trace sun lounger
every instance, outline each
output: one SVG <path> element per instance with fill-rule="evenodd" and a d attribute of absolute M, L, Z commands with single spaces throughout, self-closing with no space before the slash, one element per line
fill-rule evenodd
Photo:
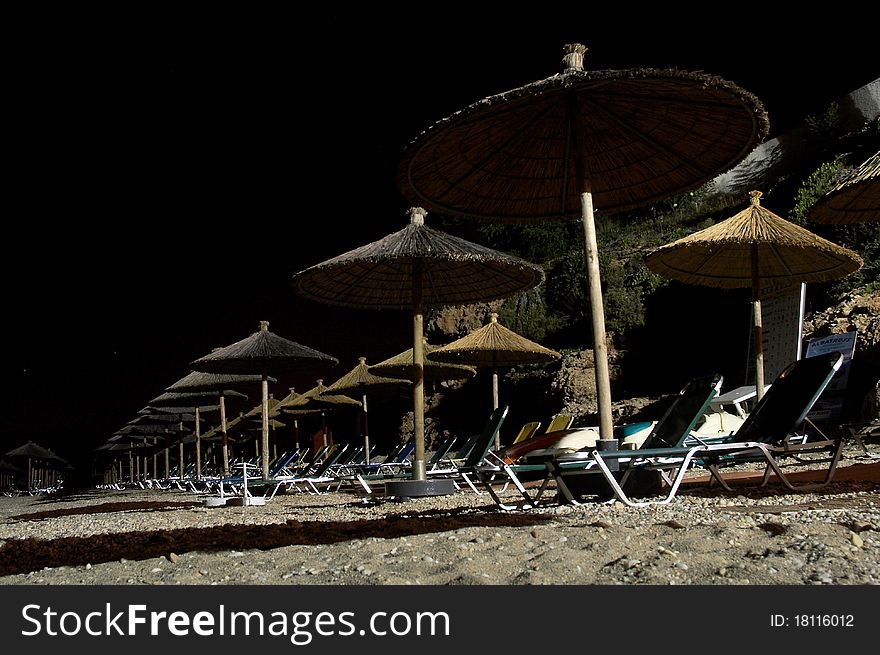
<path fill-rule="evenodd" d="M 585 475 L 596 475 L 600 470 L 590 450 L 549 456 L 542 461 L 533 463 L 511 464 L 501 457 L 490 455 L 488 463 L 479 469 L 480 479 L 501 509 L 525 509 L 536 506 L 545 492 L 550 488 L 550 484 L 555 481 L 560 499 L 578 505 L 570 480 Z M 694 379 L 684 387 L 643 442 L 641 449 L 622 451 L 629 460 L 635 457 L 635 453 L 646 454 L 660 451 L 664 453 L 683 445 L 691 437 L 693 428 L 706 411 L 711 400 L 717 395 L 722 383 L 722 375 L 713 375 Z M 521 500 L 512 505 L 503 501 L 494 489 L 493 484 L 500 476 L 506 478 L 519 492 Z M 530 475 L 541 481 L 540 487 L 531 493 L 525 488 L 522 477 Z M 632 472 L 628 469 L 623 473 L 624 483 Z M 620 430 L 620 438 L 625 438 L 624 431 Z M 613 476 L 609 469 L 608 475 Z"/>
<path fill-rule="evenodd" d="M 630 499 L 612 474 L 607 464 L 613 458 L 623 461 L 627 454 L 593 451 L 591 455 L 617 498 L 626 504 L 634 507 L 670 503 L 674 497 L 688 467 L 693 464 L 703 467 L 711 474 L 711 481 L 719 483 L 725 490 L 731 490 L 722 473 L 722 468 L 746 462 L 760 462 L 764 464 L 764 472 L 760 482 L 761 486 L 767 485 L 772 474 L 790 491 L 810 491 L 823 487 L 831 481 L 840 457 L 843 437 L 828 438 L 806 417 L 843 362 L 843 355 L 833 352 L 796 361 L 779 374 L 772 386 L 755 406 L 737 432 L 728 438 L 687 447 L 673 448 L 661 453 L 643 453 L 636 451 L 628 455 L 627 468 L 637 467 L 675 469 L 675 476 L 667 479 L 670 489 L 666 497 L 655 501 L 635 502 Z M 783 462 L 788 458 L 799 464 L 828 464 L 821 482 L 795 485 L 783 471 Z"/>

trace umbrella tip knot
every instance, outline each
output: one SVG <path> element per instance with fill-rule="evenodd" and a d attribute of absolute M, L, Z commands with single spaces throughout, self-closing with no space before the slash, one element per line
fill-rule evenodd
<path fill-rule="evenodd" d="M 365 365 L 366 359 L 366 357 L 359 357 L 358 360 L 359 360 L 359 364 L 364 365 Z"/>
<path fill-rule="evenodd" d="M 498 314 L 496 312 L 492 312 L 490 315 L 490 319 L 491 323 L 497 323 L 498 318 Z"/>
<path fill-rule="evenodd" d="M 268 321 L 260 321 L 259 326 L 261 331 L 268 331 L 269 323 Z"/>
<path fill-rule="evenodd" d="M 424 225 L 424 219 L 427 214 L 426 210 L 420 207 L 413 207 L 408 210 L 408 214 L 411 224 Z"/>
<path fill-rule="evenodd" d="M 763 195 L 761 191 L 754 190 L 749 192 L 750 199 L 750 203 L 752 206 L 756 206 L 760 205 L 760 199 Z"/>
<path fill-rule="evenodd" d="M 565 44 L 563 47 L 564 56 L 563 57 L 563 63 L 566 70 L 574 70 L 583 71 L 583 61 L 584 55 L 587 49 L 585 45 L 575 43 L 570 44 Z"/>

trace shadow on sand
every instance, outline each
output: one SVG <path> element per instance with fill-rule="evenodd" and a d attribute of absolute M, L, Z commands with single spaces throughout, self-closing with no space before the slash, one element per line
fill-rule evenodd
<path fill-rule="evenodd" d="M 84 537 L 66 537 L 49 541 L 40 539 L 8 540 L 0 549 L 0 576 L 28 573 L 45 567 L 78 566 L 125 559 L 140 560 L 194 551 L 207 552 L 256 549 L 267 550 L 286 546 L 328 544 L 372 537 L 390 538 L 448 531 L 471 527 L 521 527 L 544 523 L 552 517 L 536 514 L 506 514 L 468 510 L 450 513 L 431 510 L 426 512 L 393 514 L 377 520 L 333 521 L 301 521 L 289 520 L 285 524 L 262 525 L 225 525 L 214 527 L 130 532 Z"/>

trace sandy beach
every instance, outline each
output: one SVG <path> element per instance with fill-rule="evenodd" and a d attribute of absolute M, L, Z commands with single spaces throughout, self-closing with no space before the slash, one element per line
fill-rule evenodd
<path fill-rule="evenodd" d="M 670 505 L 636 509 L 617 502 L 576 507 L 552 504 L 528 511 L 500 512 L 487 494 L 461 491 L 449 496 L 398 501 L 366 498 L 353 492 L 278 495 L 264 506 L 206 508 L 204 494 L 153 490 L 96 490 L 52 496 L 0 497 L 0 584 L 26 585 L 277 585 L 508 585 L 717 584 L 721 585 L 796 584 L 872 585 L 880 583 L 880 446 L 869 444 L 870 456 L 848 445 L 833 483 L 815 493 L 789 493 L 775 483 L 766 488 L 737 482 L 733 494 L 707 487 L 694 475 Z"/>

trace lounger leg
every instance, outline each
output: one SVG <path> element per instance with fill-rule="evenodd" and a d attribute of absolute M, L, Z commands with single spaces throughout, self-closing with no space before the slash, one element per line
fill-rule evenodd
<path fill-rule="evenodd" d="M 630 500 L 621 487 L 608 468 L 598 451 L 592 451 L 592 456 L 602 471 L 618 499 L 619 499 L 627 505 L 633 507 L 645 507 L 653 505 L 666 504 L 670 503 L 674 498 L 686 472 L 690 462 L 696 453 L 698 449 L 693 449 L 686 454 L 679 465 L 668 495 L 663 499 L 658 501 L 636 502 Z"/>

